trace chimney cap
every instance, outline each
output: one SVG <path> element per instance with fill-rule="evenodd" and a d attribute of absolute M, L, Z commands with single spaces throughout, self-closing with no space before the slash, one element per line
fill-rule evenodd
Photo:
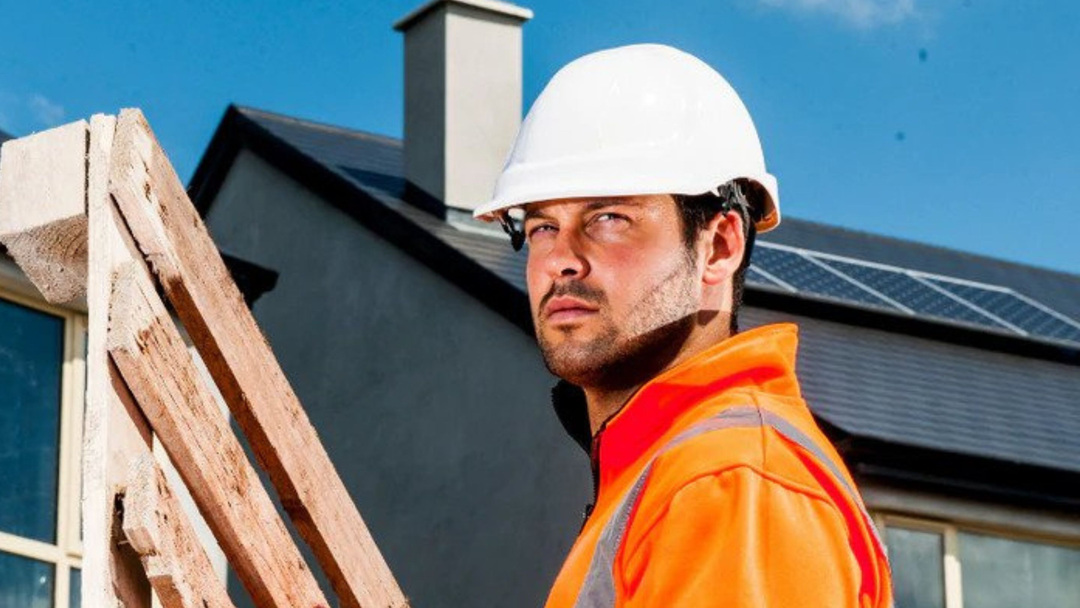
<path fill-rule="evenodd" d="M 410 27 L 423 16 L 430 11 L 440 6 L 454 4 L 466 6 L 517 19 L 523 22 L 531 19 L 534 15 L 532 11 L 526 8 L 498 0 L 432 0 L 410 12 L 393 24 L 393 28 L 397 31 L 404 31 Z"/>

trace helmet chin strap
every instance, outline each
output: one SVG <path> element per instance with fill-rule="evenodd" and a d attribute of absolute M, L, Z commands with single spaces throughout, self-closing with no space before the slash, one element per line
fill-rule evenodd
<path fill-rule="evenodd" d="M 523 231 L 510 216 L 508 211 L 505 210 L 498 213 L 496 216 L 504 231 L 509 235 L 513 249 L 516 251 L 520 251 L 524 245 L 525 235 Z"/>

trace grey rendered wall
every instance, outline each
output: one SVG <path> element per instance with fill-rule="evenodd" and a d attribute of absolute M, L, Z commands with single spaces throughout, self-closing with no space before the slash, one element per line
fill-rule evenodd
<path fill-rule="evenodd" d="M 582 506 L 591 492 L 587 459 L 562 431 L 547 399 L 552 379 L 543 367 L 532 340 L 477 301 L 247 151 L 235 163 L 207 219 L 211 232 L 221 248 L 281 273 L 277 287 L 257 302 L 254 312 L 396 576 L 415 607 L 540 606 L 578 528 Z M 230 585 L 241 606 L 251 604 L 234 579 Z"/>

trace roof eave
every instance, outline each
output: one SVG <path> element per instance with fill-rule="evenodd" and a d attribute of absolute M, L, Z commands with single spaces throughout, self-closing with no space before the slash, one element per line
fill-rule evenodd
<path fill-rule="evenodd" d="M 1080 471 L 1052 468 L 974 455 L 891 442 L 874 438 L 852 435 L 818 416 L 820 424 L 844 459 L 857 481 L 875 481 L 948 495 L 1024 507 L 1058 509 L 1074 512 L 1080 507 Z"/>
<path fill-rule="evenodd" d="M 1023 336 L 991 331 L 935 319 L 903 315 L 867 308 L 832 302 L 822 298 L 787 293 L 747 284 L 744 300 L 747 305 L 873 329 L 887 328 L 891 332 L 965 346 L 1080 366 L 1080 349 L 1068 345 L 1036 340 Z"/>
<path fill-rule="evenodd" d="M 286 175 L 304 185 L 322 198 L 450 281 L 462 288 L 531 337 L 533 330 L 527 295 L 489 270 L 440 240 L 394 210 L 379 202 L 364 190 L 282 140 L 248 117 L 236 105 L 230 105 L 195 172 L 188 190 L 200 214 L 206 217 L 236 157 L 242 149 L 248 149 Z"/>

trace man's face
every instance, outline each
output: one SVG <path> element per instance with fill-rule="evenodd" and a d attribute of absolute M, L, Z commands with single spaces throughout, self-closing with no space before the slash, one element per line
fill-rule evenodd
<path fill-rule="evenodd" d="M 597 199 L 568 199 L 527 205 L 524 228 L 529 246 L 527 276 L 533 318 L 542 354 L 549 369 L 557 376 L 580 386 L 615 385 L 621 379 L 658 371 L 680 348 L 691 330 L 701 297 L 701 282 L 694 259 L 684 244 L 679 212 L 673 199 L 665 194 Z"/>

